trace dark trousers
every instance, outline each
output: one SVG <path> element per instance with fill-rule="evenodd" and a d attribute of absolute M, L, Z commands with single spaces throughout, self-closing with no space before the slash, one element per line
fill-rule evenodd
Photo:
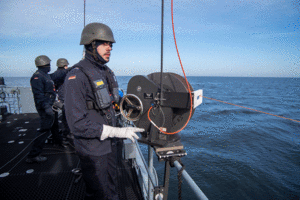
<path fill-rule="evenodd" d="M 43 148 L 45 144 L 45 142 L 47 138 L 50 134 L 51 133 L 50 130 L 53 124 L 54 120 L 54 115 L 47 115 L 44 109 L 37 109 L 38 113 L 40 117 L 40 129 L 41 130 L 37 131 L 36 136 L 37 138 L 34 140 L 32 148 L 28 155 L 28 157 L 35 157 L 41 154 Z"/>
<path fill-rule="evenodd" d="M 117 183 L 117 149 L 116 145 L 112 145 L 112 152 L 108 154 L 101 156 L 87 156 L 79 155 L 83 177 L 86 184 L 86 199 L 101 200 L 118 200 Z"/>
<path fill-rule="evenodd" d="M 69 133 L 70 135 L 70 130 L 68 125 L 67 122 L 65 112 L 64 106 L 63 105 L 62 112 L 62 131 L 63 137 L 66 137 Z"/>
<path fill-rule="evenodd" d="M 61 144 L 62 142 L 62 136 L 60 134 L 59 129 L 58 116 L 58 112 L 54 112 L 54 122 L 52 126 L 51 127 L 51 131 L 53 139 L 53 142 L 56 144 Z"/>

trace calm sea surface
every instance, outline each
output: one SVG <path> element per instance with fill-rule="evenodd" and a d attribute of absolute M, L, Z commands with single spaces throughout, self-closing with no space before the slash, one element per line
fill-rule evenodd
<path fill-rule="evenodd" d="M 251 200 L 262 199 L 300 199 L 300 123 L 288 120 L 211 100 L 204 99 L 203 104 L 198 107 L 187 127 L 181 132 L 182 140 L 188 155 L 182 159 L 187 171 L 209 199 L 226 199 L 239 200 L 247 199 Z M 300 78 L 248 78 L 226 77 L 187 77 L 194 90 L 203 88 L 204 96 L 277 115 L 282 116 L 300 121 Z M 5 77 L 6 86 L 30 86 L 29 77 L 13 78 Z M 169 199 L 177 199 L 177 170 L 172 168 L 171 174 Z M 182 198 L 186 200 L 196 199 L 192 191 L 184 181 L 183 185 Z M 120 87 L 126 91 L 128 82 L 131 77 L 117 77 Z M 155 165 L 162 185 L 163 163 L 158 162 L 155 157 Z M 141 145 L 143 150 L 147 149 L 145 145 Z"/>

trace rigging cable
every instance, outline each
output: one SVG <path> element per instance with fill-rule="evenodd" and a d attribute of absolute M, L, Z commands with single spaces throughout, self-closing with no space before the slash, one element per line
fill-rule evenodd
<path fill-rule="evenodd" d="M 178 49 L 175 34 L 174 24 L 173 13 L 173 0 L 171 0 L 171 11 L 172 25 L 174 40 L 177 53 L 181 67 L 182 71 L 183 72 L 186 83 L 190 98 L 190 109 L 189 116 L 186 122 L 183 127 L 176 131 L 172 132 L 168 132 L 161 130 L 163 129 L 162 127 L 160 128 L 151 120 L 149 115 L 150 111 L 153 107 L 150 107 L 147 114 L 149 121 L 158 129 L 163 133 L 169 135 L 175 134 L 179 132 L 184 129 L 187 125 L 191 118 L 193 109 L 192 94 L 189 84 L 187 80 L 186 76 L 181 60 Z M 161 90 L 162 92 L 162 89 Z"/>

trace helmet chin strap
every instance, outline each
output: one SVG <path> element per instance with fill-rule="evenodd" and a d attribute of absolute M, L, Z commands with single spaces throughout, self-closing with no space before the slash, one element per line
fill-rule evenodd
<path fill-rule="evenodd" d="M 97 47 L 102 43 L 98 43 L 98 45 L 96 41 L 94 41 L 91 43 L 92 47 L 92 51 L 91 53 L 90 48 L 86 48 L 86 52 L 91 55 L 92 55 L 96 62 L 100 62 L 101 64 L 105 64 L 108 62 L 104 60 L 101 55 L 98 54 L 97 49 Z"/>
<path fill-rule="evenodd" d="M 98 54 L 96 45 L 96 41 L 93 41 L 92 44 L 93 54 L 92 54 L 95 60 L 95 61 L 99 61 L 99 59 L 97 55 Z"/>

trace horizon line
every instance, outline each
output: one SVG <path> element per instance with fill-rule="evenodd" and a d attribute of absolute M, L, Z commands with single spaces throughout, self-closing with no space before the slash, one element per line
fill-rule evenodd
<path fill-rule="evenodd" d="M 299 77 L 295 76 L 289 76 L 291 77 L 285 76 L 287 77 L 283 76 L 203 76 L 199 75 L 199 76 L 190 75 L 186 77 L 212 77 L 229 78 L 300 78 L 300 75 Z M 32 76 L 1 76 L 0 74 L 0 77 L 7 78 L 29 78 Z M 116 77 L 132 77 L 137 75 L 116 75 Z M 141 75 L 144 76 L 148 76 L 146 75 Z"/>

